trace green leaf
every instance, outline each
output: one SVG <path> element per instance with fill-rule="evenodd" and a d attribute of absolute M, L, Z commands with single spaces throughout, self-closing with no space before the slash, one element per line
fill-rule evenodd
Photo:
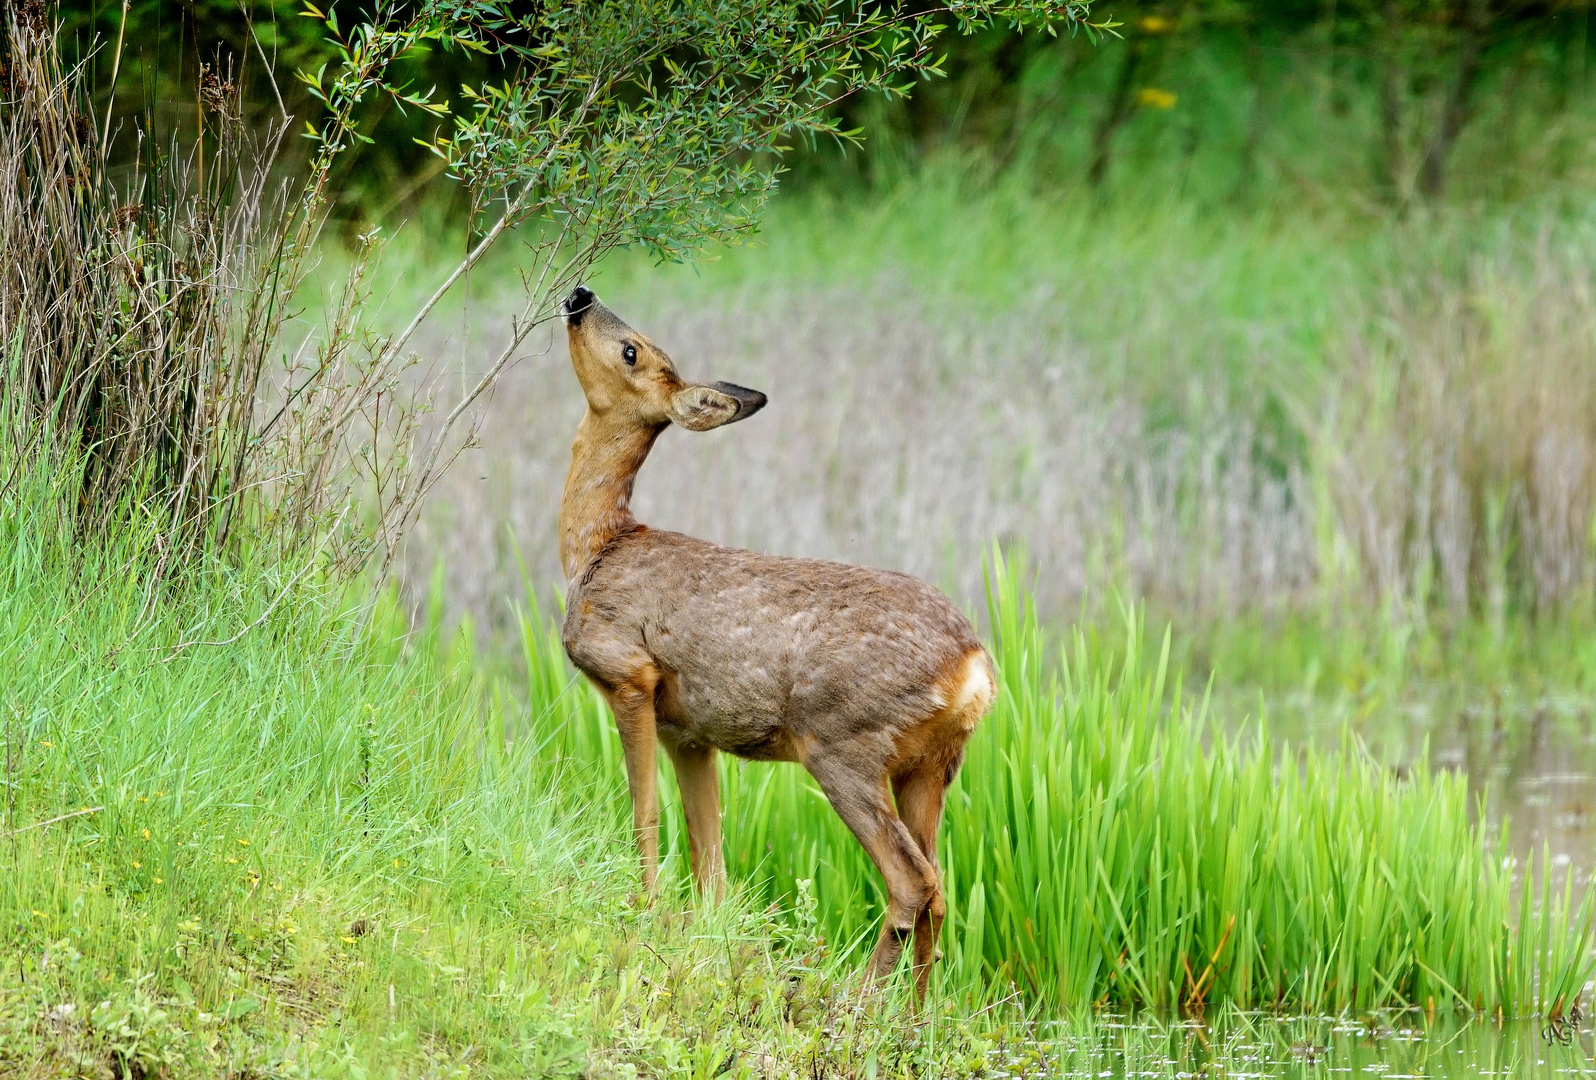
<path fill-rule="evenodd" d="M 242 996 L 232 1000 L 215 1014 L 226 1022 L 236 1020 L 259 1008 L 261 1003 L 258 999 L 248 996 Z"/>

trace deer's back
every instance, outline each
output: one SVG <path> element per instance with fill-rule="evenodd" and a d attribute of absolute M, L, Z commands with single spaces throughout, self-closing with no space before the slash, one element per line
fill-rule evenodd
<path fill-rule="evenodd" d="M 971 624 L 940 592 L 914 577 L 878 569 L 730 549 L 679 534 L 638 528 L 615 539 L 569 590 L 563 640 L 574 663 L 602 686 L 615 688 L 634 676 L 638 664 L 654 663 L 662 675 L 656 697 L 656 719 L 681 737 L 754 758 L 792 758 L 799 742 L 881 738 L 884 749 L 901 733 L 950 705 L 950 689 L 974 653 L 989 669 Z"/>

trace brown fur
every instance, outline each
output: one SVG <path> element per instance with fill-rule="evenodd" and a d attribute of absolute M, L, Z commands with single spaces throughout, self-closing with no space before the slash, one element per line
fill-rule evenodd
<path fill-rule="evenodd" d="M 566 303 L 569 346 L 589 406 L 578 430 L 560 514 L 562 563 L 569 578 L 564 643 L 572 662 L 606 694 L 622 737 L 645 887 L 652 892 L 657 874 L 658 802 L 655 763 L 657 742 L 671 755 L 683 795 L 695 878 L 706 893 L 717 897 L 725 886 L 714 754 L 723 750 L 750 759 L 802 762 L 884 875 L 889 898 L 887 919 L 869 966 L 872 979 L 890 973 L 912 933 L 917 990 L 923 995 L 945 911 L 935 847 L 946 787 L 956 775 L 969 734 L 989 706 L 994 688 L 991 663 L 969 623 L 942 594 L 918 579 L 883 570 L 736 550 L 638 524 L 629 510 L 635 476 L 660 433 L 671 423 L 702 431 L 743 418 L 764 405 L 763 395 L 725 384 L 704 387 L 682 380 L 669 357 L 579 288 Z"/>

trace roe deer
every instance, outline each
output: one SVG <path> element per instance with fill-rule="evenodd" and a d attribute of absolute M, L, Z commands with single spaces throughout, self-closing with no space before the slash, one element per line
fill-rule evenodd
<path fill-rule="evenodd" d="M 663 744 L 675 767 L 688 826 L 692 870 L 701 892 L 718 899 L 724 887 L 716 750 L 756 760 L 801 762 L 883 875 L 890 903 L 868 970 L 872 982 L 892 972 L 912 931 L 916 991 L 923 997 L 946 909 L 937 862 L 937 838 L 946 790 L 959 768 L 967 739 L 994 696 L 993 668 L 970 623 L 942 594 L 918 579 L 885 570 L 737 550 L 638 524 L 629 509 L 636 474 L 662 431 L 671 424 L 702 432 L 749 417 L 765 404 L 765 395 L 736 385 L 686 383 L 665 353 L 603 306 L 589 289 L 577 287 L 563 303 L 571 359 L 588 404 L 576 436 L 560 513 L 561 559 L 569 583 L 562 641 L 571 660 L 606 696 L 621 736 L 645 890 L 656 888 L 658 824 L 656 742 Z"/>

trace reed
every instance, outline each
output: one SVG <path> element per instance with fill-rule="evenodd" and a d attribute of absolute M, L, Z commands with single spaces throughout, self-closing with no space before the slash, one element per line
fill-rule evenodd
<path fill-rule="evenodd" d="M 951 911 L 939 974 L 944 990 L 973 1002 L 1013 993 L 1054 1008 L 1093 1005 L 1200 1009 L 1211 1003 L 1335 1012 L 1393 1006 L 1453 1007 L 1504 1015 L 1564 1016 L 1592 974 L 1592 892 L 1552 878 L 1545 859 L 1518 866 L 1493 844 L 1461 776 L 1418 768 L 1402 778 L 1376 765 L 1350 739 L 1332 754 L 1275 745 L 1261 721 L 1242 736 L 1226 735 L 1201 703 L 1192 707 L 1169 663 L 1169 634 L 1151 651 L 1139 613 L 1127 608 L 1120 641 L 1078 631 L 1062 650 L 1049 641 L 1030 606 L 1018 572 L 998 556 L 990 580 L 990 621 L 1001 683 L 997 705 L 974 737 L 948 803 L 941 853 Z M 807 775 L 794 766 L 728 762 L 723 765 L 728 868 L 756 898 L 799 910 L 811 902 L 833 948 L 853 956 L 870 938 L 884 902 L 875 872 Z M 622 791 L 618 739 L 588 690 L 573 686 L 562 707 L 534 721 L 551 747 Z M 560 658 L 556 639 L 531 615 L 522 620 L 525 658 L 536 685 L 547 688 Z M 682 866 L 686 836 L 666 780 L 666 851 Z"/>

